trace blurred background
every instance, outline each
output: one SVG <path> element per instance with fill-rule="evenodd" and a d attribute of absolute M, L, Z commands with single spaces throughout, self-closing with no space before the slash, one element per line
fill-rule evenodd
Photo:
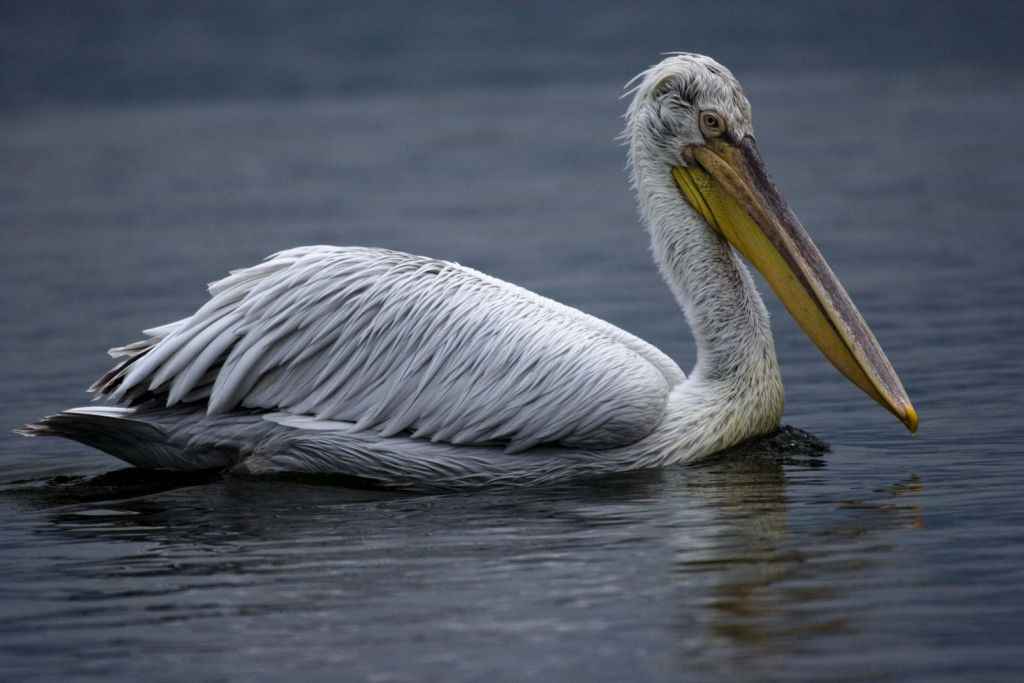
<path fill-rule="evenodd" d="M 763 3 L 750 1 L 601 3 L 575 2 L 396 2 L 342 3 L 312 0 L 285 2 L 231 0 L 183 3 L 155 0 L 67 2 L 49 0 L 41 2 L 3 2 L 2 51 L 0 102 L 7 106 L 150 103 L 327 98 L 379 93 L 463 91 L 470 88 L 572 86 L 624 81 L 669 50 L 707 53 L 738 72 L 831 71 L 837 69 L 882 69 L 893 72 L 951 67 L 1004 67 L 1021 64 L 1019 29 L 1023 11 L 1016 2 L 936 2 L 860 3 L 845 1 Z"/>
<path fill-rule="evenodd" d="M 456 260 L 600 316 L 657 345 L 689 369 L 694 351 L 683 317 L 653 267 L 631 197 L 619 135 L 625 82 L 670 51 L 705 52 L 733 70 L 751 100 L 760 148 L 775 179 L 882 342 L 922 418 L 917 439 L 836 373 L 767 293 L 787 390 L 786 422 L 813 432 L 833 446 L 825 460 L 761 464 L 752 472 L 698 468 L 590 489 L 382 502 L 327 488 L 205 486 L 111 502 L 1 496 L 0 663 L 20 680 L 195 675 L 202 672 L 254 681 L 285 660 L 309 678 L 328 678 L 335 667 L 380 680 L 469 680 L 506 675 L 631 680 L 741 677 L 820 680 L 848 673 L 855 680 L 1019 679 L 1024 518 L 1020 507 L 1024 259 L 1020 258 L 1024 193 L 1024 4 L 1017 2 L 372 2 L 1 1 L 0 18 L 0 455 L 5 487 L 51 490 L 56 482 L 118 468 L 111 458 L 67 442 L 20 439 L 8 431 L 39 416 L 89 401 L 83 389 L 110 366 L 104 350 L 139 338 L 142 329 L 185 317 L 205 300 L 204 284 L 286 247 L 316 243 L 373 245 Z"/>

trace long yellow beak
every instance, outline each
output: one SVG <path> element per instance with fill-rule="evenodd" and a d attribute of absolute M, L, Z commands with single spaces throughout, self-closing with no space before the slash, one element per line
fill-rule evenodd
<path fill-rule="evenodd" d="M 752 138 L 747 136 L 738 145 L 721 138 L 704 146 L 691 146 L 688 151 L 694 162 L 689 168 L 673 167 L 673 175 L 689 203 L 760 272 L 807 335 L 841 373 L 901 420 L 913 434 L 918 428 L 918 418 L 894 369 L 854 304 L 768 175 Z"/>

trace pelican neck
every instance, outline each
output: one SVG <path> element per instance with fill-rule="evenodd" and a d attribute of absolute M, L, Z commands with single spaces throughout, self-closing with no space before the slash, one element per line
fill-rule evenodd
<path fill-rule="evenodd" d="M 773 340 L 766 308 L 749 271 L 732 248 L 685 200 L 672 177 L 671 168 L 639 163 L 634 167 L 634 180 L 642 217 L 650 235 L 653 257 L 661 273 L 687 318 L 697 346 L 697 360 L 690 377 L 716 381 L 740 380 L 751 373 L 778 372 Z"/>

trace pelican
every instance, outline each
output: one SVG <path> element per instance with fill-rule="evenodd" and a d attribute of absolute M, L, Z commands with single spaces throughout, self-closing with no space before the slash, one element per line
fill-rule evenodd
<path fill-rule="evenodd" d="M 25 435 L 60 435 L 100 449 L 136 467 L 175 470 L 220 468 L 239 475 L 298 473 L 342 475 L 383 487 L 426 490 L 503 485 L 534 485 L 580 477 L 693 462 L 778 427 L 785 398 L 767 312 L 741 256 L 760 272 L 802 329 L 841 373 L 916 432 L 918 418 L 895 371 L 855 306 L 770 178 L 755 146 L 749 102 L 731 72 L 709 57 L 686 53 L 671 55 L 632 80 L 624 136 L 639 213 L 650 235 L 654 260 L 691 326 L 697 348 L 697 361 L 689 376 L 654 346 L 604 321 L 456 263 L 376 248 L 309 246 L 281 252 L 209 285 L 209 302 L 183 320 L 145 331 L 149 338 L 110 351 L 120 362 L 90 388 L 113 405 L 69 409 L 26 426 Z"/>

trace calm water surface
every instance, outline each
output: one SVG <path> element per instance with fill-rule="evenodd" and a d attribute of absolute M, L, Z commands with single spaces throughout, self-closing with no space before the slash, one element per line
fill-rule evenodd
<path fill-rule="evenodd" d="M 364 40 L 343 50 L 367 55 L 365 63 L 302 71 L 304 52 L 283 53 L 298 94 L 243 79 L 236 41 L 209 57 L 228 77 L 189 92 L 158 62 L 147 77 L 82 80 L 73 63 L 9 41 L 26 66 L 4 87 L 0 123 L 0 284 L 3 326 L 0 335 L 0 671 L 11 680 L 378 680 L 1020 680 L 1024 675 L 1024 468 L 1022 457 L 1024 262 L 1020 255 L 1024 202 L 1023 69 L 1019 56 L 999 54 L 1011 16 L 944 9 L 915 25 L 924 37 L 884 58 L 887 16 L 857 16 L 834 3 L 832 9 L 759 15 L 761 31 L 722 33 L 729 21 L 709 6 L 704 29 L 651 28 L 608 12 L 584 20 L 563 56 L 555 17 L 535 36 L 530 13 L 481 37 L 482 16 L 461 13 L 374 53 L 374 36 L 390 35 L 386 20 L 374 16 L 346 29 Z M 202 284 L 284 247 L 313 243 L 376 245 L 458 260 L 605 318 L 660 346 L 688 368 L 694 351 L 682 318 L 651 264 L 622 169 L 620 85 L 665 49 L 706 50 L 734 67 L 753 103 L 760 147 L 776 179 L 886 348 L 923 420 L 917 438 L 837 374 L 770 298 L 788 400 L 785 421 L 829 443 L 830 451 L 792 433 L 705 464 L 542 489 L 425 496 L 353 490 L 323 482 L 240 482 L 211 477 L 147 477 L 74 443 L 19 439 L 7 429 L 88 399 L 83 389 L 109 366 L 104 349 L 137 338 L 141 329 L 188 315 L 205 298 Z M 16 13 L 24 42 L 50 24 L 63 37 L 87 20 Z M 186 37 L 189 23 L 124 13 L 120 31 L 169 25 Z M 328 6 L 292 16 L 298 31 L 340 20 Z M 80 49 L 86 65 L 106 64 L 103 37 Z M 771 40 L 793 46 L 773 61 L 758 59 Z M 248 28 L 275 35 L 263 5 Z M 652 8 L 652 25 L 667 27 L 676 9 Z M 530 35 L 522 67 L 509 55 Z M 124 50 L 154 58 L 139 37 Z M 962 60 L 945 59 L 934 45 L 951 45 Z M 366 74 L 393 79 L 394 88 L 373 86 Z M 979 48 L 963 34 L 989 36 Z"/>

